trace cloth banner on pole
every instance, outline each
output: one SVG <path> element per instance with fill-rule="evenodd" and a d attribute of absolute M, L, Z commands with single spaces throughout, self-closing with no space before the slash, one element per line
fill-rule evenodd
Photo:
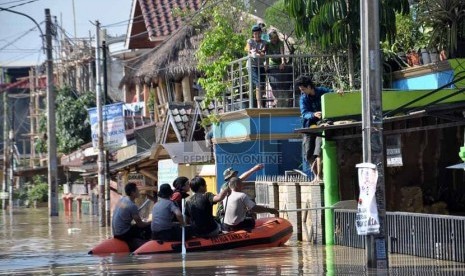
<path fill-rule="evenodd" d="M 127 141 L 125 131 L 125 124 L 123 110 L 123 103 L 117 103 L 115 104 L 107 105 L 103 106 L 102 114 L 103 120 L 103 140 L 105 149 L 117 149 L 121 147 L 127 146 Z M 98 125 L 97 108 L 89 108 L 88 111 L 90 120 L 91 128 L 92 141 L 94 150 L 97 151 L 98 149 Z"/>
<path fill-rule="evenodd" d="M 361 163 L 356 165 L 358 169 L 358 175 L 360 195 L 358 201 L 356 220 L 356 227 L 358 235 L 362 235 L 379 234 L 380 227 L 375 194 L 376 194 L 378 176 L 378 172 L 375 164 L 369 163 Z"/>

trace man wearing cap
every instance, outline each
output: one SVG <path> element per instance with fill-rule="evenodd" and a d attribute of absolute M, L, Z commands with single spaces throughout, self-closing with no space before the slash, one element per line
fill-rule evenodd
<path fill-rule="evenodd" d="M 229 180 L 233 177 L 237 177 L 238 173 L 239 172 L 235 170 L 231 167 L 228 167 L 223 173 L 224 180 L 225 182 L 222 186 L 220 190 L 220 192 L 226 189 L 228 189 Z M 256 165 L 250 169 L 239 176 L 240 179 L 244 181 L 248 179 L 253 173 L 258 171 L 264 168 L 264 164 L 260 164 L 262 163 Z M 224 207 L 223 202 L 219 202 L 218 205 L 217 214 L 217 218 L 221 223 L 224 217 Z"/>
<path fill-rule="evenodd" d="M 224 229 L 227 231 L 235 231 L 244 229 L 247 230 L 253 229 L 255 226 L 255 221 L 252 217 L 248 217 L 247 214 L 248 212 L 257 213 L 268 213 L 278 215 L 279 213 L 277 209 L 258 205 L 250 199 L 248 195 L 242 192 L 243 186 L 242 180 L 237 177 L 232 177 L 229 182 L 229 186 L 231 190 L 231 194 L 229 196 L 228 205 L 225 211 L 224 223 Z"/>
<path fill-rule="evenodd" d="M 259 25 L 254 25 L 251 30 L 252 32 L 252 38 L 248 39 L 246 44 L 245 49 L 248 53 L 249 57 L 250 66 L 246 66 L 251 68 L 251 79 L 253 86 L 256 90 L 256 105 L 254 102 L 254 107 L 262 108 L 262 94 L 264 91 L 266 79 L 265 70 L 265 64 L 266 60 L 264 59 L 267 49 L 267 41 L 261 39 L 262 30 Z"/>

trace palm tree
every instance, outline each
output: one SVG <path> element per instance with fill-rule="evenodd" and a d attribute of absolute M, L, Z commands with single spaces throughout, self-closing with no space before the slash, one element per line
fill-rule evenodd
<path fill-rule="evenodd" d="M 353 88 L 354 62 L 354 52 L 360 42 L 360 0 L 284 0 L 289 14 L 294 21 L 296 29 L 296 34 L 301 37 L 305 37 L 306 43 L 316 42 L 321 46 L 323 50 L 328 50 L 335 53 L 346 50 L 349 62 L 349 86 Z M 380 0 L 380 37 L 382 41 L 386 40 L 390 43 L 394 42 L 396 33 L 395 22 L 395 13 L 399 12 L 404 14 L 409 12 L 409 5 L 408 0 Z"/>
<path fill-rule="evenodd" d="M 458 46 L 458 38 L 465 38 L 465 0 L 420 0 L 417 5 L 418 13 L 418 19 L 426 28 L 430 27 L 432 30 L 431 36 L 429 44 L 432 45 L 437 44 L 446 46 L 450 57 L 456 57 Z"/>

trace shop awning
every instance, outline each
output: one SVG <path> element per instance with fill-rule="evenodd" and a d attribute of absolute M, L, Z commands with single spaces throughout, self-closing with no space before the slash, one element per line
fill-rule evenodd
<path fill-rule="evenodd" d="M 210 147 L 207 147 L 205 142 L 204 140 L 198 141 L 175 143 L 168 143 L 159 145 L 159 147 L 163 147 L 168 153 L 173 162 L 177 164 L 185 164 L 206 163 L 210 163 L 214 161 L 213 153 Z"/>

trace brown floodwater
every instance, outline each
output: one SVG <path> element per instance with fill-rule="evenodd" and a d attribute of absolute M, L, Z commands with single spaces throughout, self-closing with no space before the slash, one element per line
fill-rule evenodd
<path fill-rule="evenodd" d="M 48 217 L 48 209 L 19 209 L 4 213 L 0 210 L 0 274 L 5 275 L 160 275 L 367 275 L 373 273 L 365 268 L 364 250 L 337 246 L 319 246 L 291 241 L 287 246 L 260 250 L 231 250 L 188 253 L 184 259 L 180 254 L 169 254 L 134 256 L 126 254 L 117 254 L 105 256 L 87 255 L 89 249 L 103 239 L 110 237 L 111 232 L 109 227 L 100 227 L 98 218 L 94 216 L 59 213 L 59 217 Z M 390 275 L 465 275 L 465 263 L 459 263 L 420 258 L 404 255 L 390 254 Z"/>

